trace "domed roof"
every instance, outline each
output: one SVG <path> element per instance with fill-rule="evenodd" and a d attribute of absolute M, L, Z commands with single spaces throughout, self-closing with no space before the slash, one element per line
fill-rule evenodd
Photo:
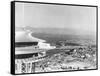
<path fill-rule="evenodd" d="M 33 32 L 25 31 L 16 31 L 15 34 L 15 42 L 44 42 L 46 41 L 38 38 L 33 37 L 31 34 Z"/>

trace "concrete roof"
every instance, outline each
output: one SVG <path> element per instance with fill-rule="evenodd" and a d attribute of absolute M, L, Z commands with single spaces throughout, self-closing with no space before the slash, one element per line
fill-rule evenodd
<path fill-rule="evenodd" d="M 25 54 L 38 53 L 39 52 L 48 51 L 50 49 L 35 49 L 31 46 L 32 47 L 27 47 L 19 48 L 15 48 L 15 55 L 24 54 Z"/>

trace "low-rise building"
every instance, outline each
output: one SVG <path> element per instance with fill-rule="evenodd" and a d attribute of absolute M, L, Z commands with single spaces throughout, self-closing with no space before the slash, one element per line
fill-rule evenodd
<path fill-rule="evenodd" d="M 48 43 L 45 42 L 47 41 L 37 38 L 36 38 L 31 35 L 32 33 L 33 32 L 21 31 L 17 31 L 15 34 L 15 72 L 18 73 L 30 73 L 35 72 L 35 63 L 44 59 L 45 59 L 46 55 L 46 51 L 51 50 L 49 49 L 54 49 L 55 47 L 56 46 L 52 46 Z"/>

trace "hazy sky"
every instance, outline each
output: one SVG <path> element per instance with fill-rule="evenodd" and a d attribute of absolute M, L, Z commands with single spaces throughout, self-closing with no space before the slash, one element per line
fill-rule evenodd
<path fill-rule="evenodd" d="M 41 4 L 25 3 L 16 3 L 15 14 L 15 26 L 21 27 L 24 26 L 31 26 L 37 28 L 63 28 L 72 29 L 84 31 L 95 32 L 96 30 L 95 31 L 96 27 L 96 8 L 94 7 L 87 7 L 75 6 L 57 5 Z"/>

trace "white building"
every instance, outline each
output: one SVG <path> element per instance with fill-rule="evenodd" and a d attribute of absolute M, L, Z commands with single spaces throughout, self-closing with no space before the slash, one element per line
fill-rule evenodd
<path fill-rule="evenodd" d="M 46 55 L 46 51 L 48 51 L 50 49 L 54 49 L 55 47 L 54 46 L 50 46 L 50 44 L 48 43 L 45 42 L 47 41 L 37 38 L 36 38 L 31 35 L 32 33 L 29 31 L 18 31 L 16 32 L 15 33 L 15 71 L 16 75 L 18 73 L 34 73 L 35 71 L 35 63 L 39 61 L 44 60 Z"/>
<path fill-rule="evenodd" d="M 15 54 L 23 54 L 34 53 L 38 52 L 36 53 L 41 52 L 45 50 L 53 49 L 56 47 L 54 46 L 50 46 L 50 44 L 48 43 L 45 42 L 47 41 L 37 38 L 36 38 L 31 35 L 32 33 L 28 31 L 29 32 L 25 31 L 17 31 L 15 34 L 15 47 L 16 45 L 15 50 Z"/>

